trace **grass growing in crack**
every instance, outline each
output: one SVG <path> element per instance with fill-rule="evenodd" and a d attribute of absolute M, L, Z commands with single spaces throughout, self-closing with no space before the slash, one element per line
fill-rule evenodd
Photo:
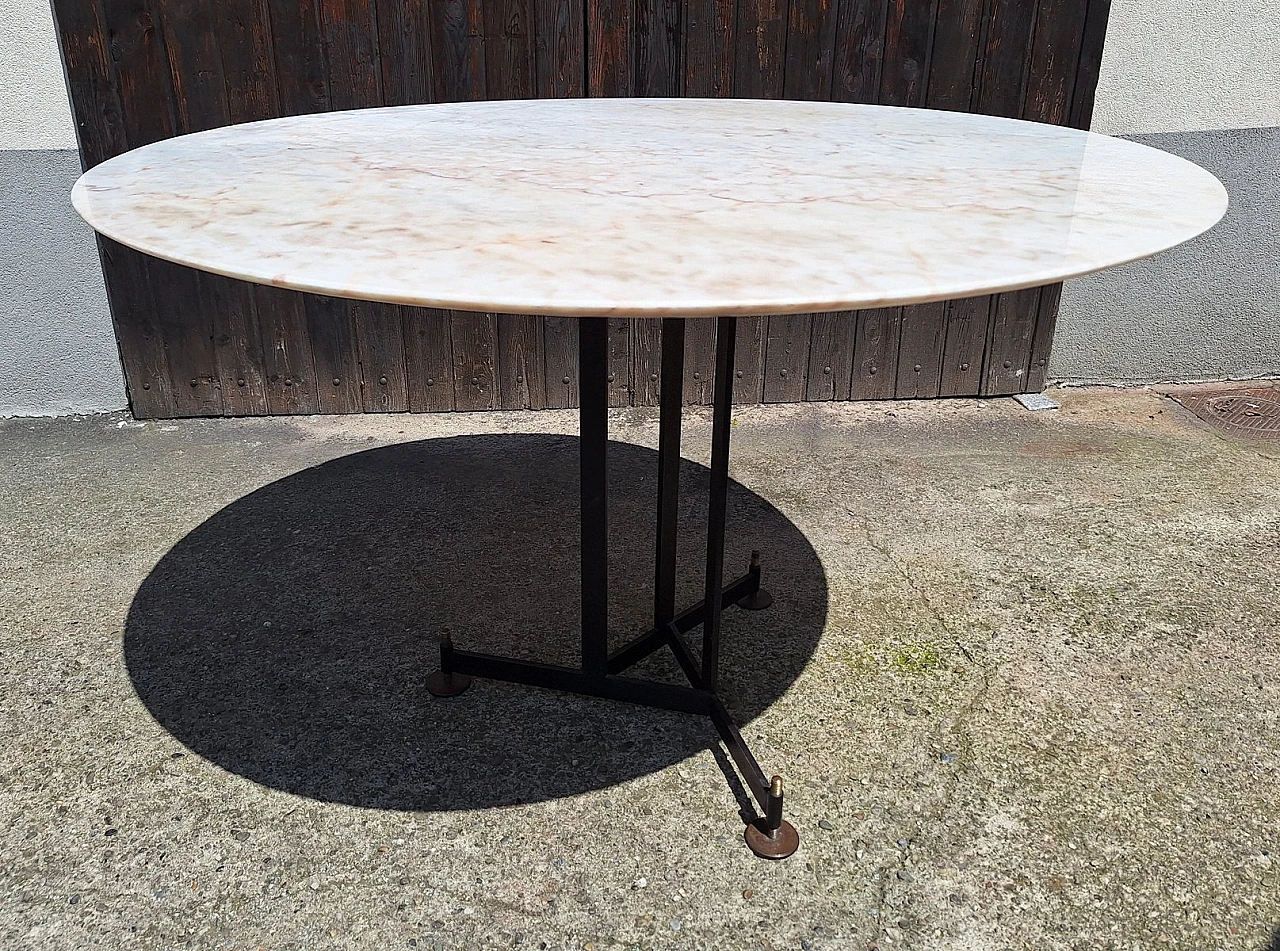
<path fill-rule="evenodd" d="M 929 640 L 918 641 L 879 643 L 864 643 L 847 657 L 847 661 L 856 673 L 863 676 L 873 676 L 886 670 L 912 676 L 925 676 L 945 669 L 948 665 L 948 650 L 941 645 Z"/>
<path fill-rule="evenodd" d="M 905 673 L 919 675 L 929 673 L 943 666 L 943 656 L 941 650 L 935 645 L 927 642 L 901 645 L 890 650 L 889 661 L 891 666 Z"/>

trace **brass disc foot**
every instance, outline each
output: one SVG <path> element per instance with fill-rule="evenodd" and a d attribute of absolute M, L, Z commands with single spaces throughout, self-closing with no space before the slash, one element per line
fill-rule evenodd
<path fill-rule="evenodd" d="M 736 602 L 737 606 L 746 610 L 763 610 L 771 606 L 773 602 L 773 598 L 767 590 L 760 588 L 754 592 L 740 599 Z"/>
<path fill-rule="evenodd" d="M 770 834 L 764 825 L 764 820 L 760 819 L 747 826 L 745 832 L 746 843 L 753 853 L 760 857 L 775 860 L 787 858 L 797 850 L 799 843 L 799 836 L 793 825 L 784 819 L 776 831 Z"/>
<path fill-rule="evenodd" d="M 470 676 L 436 670 L 429 675 L 426 682 L 427 690 L 436 697 L 449 697 L 456 696 L 464 692 L 470 685 L 472 680 Z"/>

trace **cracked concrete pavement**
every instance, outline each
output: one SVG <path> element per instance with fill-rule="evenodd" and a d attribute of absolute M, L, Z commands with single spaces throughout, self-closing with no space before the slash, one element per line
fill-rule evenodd
<path fill-rule="evenodd" d="M 464 644 L 569 660 L 576 617 L 574 414 L 566 412 L 140 422 L 121 416 L 0 422 L 0 946 L 7 948 L 333 948 L 1260 949 L 1276 946 L 1280 656 L 1280 444 L 1225 438 L 1149 390 L 1058 390 L 1061 411 L 1029 413 L 1010 400 L 748 406 L 735 411 L 730 565 L 760 546 L 775 607 L 726 616 L 726 696 L 765 770 L 785 775 L 801 851 L 784 863 L 758 861 L 742 846 L 740 805 L 709 726 L 693 718 L 482 681 L 454 700 L 432 700 L 422 686 L 442 629 Z M 636 629 L 646 608 L 655 413 L 616 411 L 611 616 L 617 639 Z M 683 590 L 697 590 L 697 525 L 710 417 L 688 410 Z"/>

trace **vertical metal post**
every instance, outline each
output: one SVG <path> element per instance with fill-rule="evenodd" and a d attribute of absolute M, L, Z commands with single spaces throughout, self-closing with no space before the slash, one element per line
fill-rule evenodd
<path fill-rule="evenodd" d="M 583 318 L 578 320 L 579 340 L 581 570 L 582 670 L 590 674 L 604 676 L 607 671 L 608 580 L 607 575 L 607 500 L 608 380 L 608 321 L 603 318 Z"/>
<path fill-rule="evenodd" d="M 675 608 L 681 426 L 685 332 L 684 319 L 666 318 L 662 320 L 661 345 L 659 450 L 658 455 L 658 503 L 655 566 L 654 607 L 654 628 L 662 628 L 675 617 Z"/>
<path fill-rule="evenodd" d="M 702 677 L 704 690 L 715 691 L 717 683 L 720 624 L 721 619 L 725 528 L 736 331 L 736 317 L 717 318 L 717 341 L 713 404 L 713 423 L 705 585 L 704 589 L 705 611 L 703 626 Z"/>

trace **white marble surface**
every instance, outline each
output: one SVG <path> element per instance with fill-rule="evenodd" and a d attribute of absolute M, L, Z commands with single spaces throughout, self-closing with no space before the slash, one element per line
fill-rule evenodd
<path fill-rule="evenodd" d="M 463 309 L 572 315 L 758 314 L 818 311 L 928 301 L 1042 284 L 1157 253 L 1210 228 L 1226 210 L 1226 193 L 1215 177 L 1183 159 L 1127 141 L 1050 126 L 955 113 L 788 101 L 602 99 L 433 105 L 322 114 L 241 125 L 164 141 L 119 156 L 85 173 L 72 192 L 76 208 L 99 232 L 142 251 L 219 274 L 332 295 Z"/>

